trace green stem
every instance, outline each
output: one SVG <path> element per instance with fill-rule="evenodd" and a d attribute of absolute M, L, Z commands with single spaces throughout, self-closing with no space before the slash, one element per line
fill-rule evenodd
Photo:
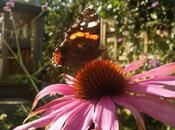
<path fill-rule="evenodd" d="M 50 64 L 50 61 L 48 62 L 37 70 L 36 72 L 32 74 L 34 76 L 40 73 L 44 68 Z"/>
<path fill-rule="evenodd" d="M 17 50 L 17 56 L 18 56 L 21 63 L 23 63 L 21 52 L 19 40 L 18 33 L 19 32 L 16 26 L 14 18 L 12 13 L 10 10 L 10 15 L 12 22 L 12 23 L 14 30 L 15 39 Z"/>
<path fill-rule="evenodd" d="M 24 112 L 27 114 L 28 112 L 26 108 L 22 103 L 21 106 Z"/>

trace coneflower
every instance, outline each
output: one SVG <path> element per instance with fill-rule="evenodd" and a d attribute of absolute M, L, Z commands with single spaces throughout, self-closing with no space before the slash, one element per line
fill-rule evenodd
<path fill-rule="evenodd" d="M 169 76 L 175 72 L 175 63 L 172 63 L 164 65 L 143 73 L 130 76 L 128 75 L 130 71 L 134 71 L 138 69 L 144 64 L 144 60 L 135 61 L 124 68 L 120 67 L 119 65 L 107 60 L 95 60 L 86 64 L 83 68 L 79 70 L 74 78 L 68 75 L 65 75 L 68 84 L 57 84 L 51 85 L 39 92 L 33 104 L 33 109 L 34 111 L 30 113 L 27 119 L 32 117 L 37 114 L 42 114 L 40 118 L 20 126 L 16 127 L 15 130 L 27 130 L 31 128 L 40 128 L 49 125 L 49 130 L 89 130 L 93 129 L 98 130 L 119 130 L 119 119 L 116 113 L 116 109 L 120 106 L 124 107 L 130 110 L 134 116 L 136 120 L 139 130 L 145 130 L 144 122 L 140 112 L 142 112 L 158 120 L 171 126 L 175 127 L 175 105 L 167 100 L 175 98 L 174 85 L 175 87 L 175 76 Z M 50 95 L 58 93 L 64 96 L 53 100 L 46 104 L 34 110 L 39 100 L 45 96 L 50 94 Z"/>

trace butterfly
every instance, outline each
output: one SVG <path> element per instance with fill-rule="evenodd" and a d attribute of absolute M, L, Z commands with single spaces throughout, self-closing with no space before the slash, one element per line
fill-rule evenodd
<path fill-rule="evenodd" d="M 58 66 L 77 67 L 81 66 L 90 61 L 97 58 L 100 54 L 101 55 L 104 50 L 105 49 L 100 48 L 100 22 L 98 19 L 98 17 L 94 9 L 90 8 L 86 8 L 85 10 L 81 12 L 79 16 L 76 20 L 76 21 L 70 28 L 67 32 L 65 36 L 64 41 L 59 45 L 61 46 L 57 47 L 53 53 L 52 60 L 53 65 Z"/>

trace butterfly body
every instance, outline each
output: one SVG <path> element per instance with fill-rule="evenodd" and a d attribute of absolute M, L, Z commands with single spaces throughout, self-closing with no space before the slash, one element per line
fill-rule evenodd
<path fill-rule="evenodd" d="M 95 11 L 93 9 L 87 8 L 80 14 L 76 21 L 67 32 L 65 36 L 65 39 L 59 47 L 55 49 L 54 53 L 53 54 L 53 64 L 57 66 L 62 66 L 77 67 L 82 65 L 89 61 L 90 61 L 98 57 L 103 51 L 104 50 L 100 49 L 100 23 L 96 14 L 95 15 Z"/>

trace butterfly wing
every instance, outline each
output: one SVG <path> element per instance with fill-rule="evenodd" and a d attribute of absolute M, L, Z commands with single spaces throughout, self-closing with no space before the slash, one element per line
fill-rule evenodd
<path fill-rule="evenodd" d="M 70 28 L 67 32 L 65 36 L 65 39 L 59 47 L 54 51 L 52 59 L 53 59 L 53 64 L 57 66 L 62 65 L 74 67 L 75 66 L 80 66 L 85 63 L 96 58 L 101 54 L 102 50 L 99 49 L 100 41 L 100 23 L 98 19 L 98 17 L 93 9 L 89 8 L 86 8 L 79 16 L 76 21 Z"/>

